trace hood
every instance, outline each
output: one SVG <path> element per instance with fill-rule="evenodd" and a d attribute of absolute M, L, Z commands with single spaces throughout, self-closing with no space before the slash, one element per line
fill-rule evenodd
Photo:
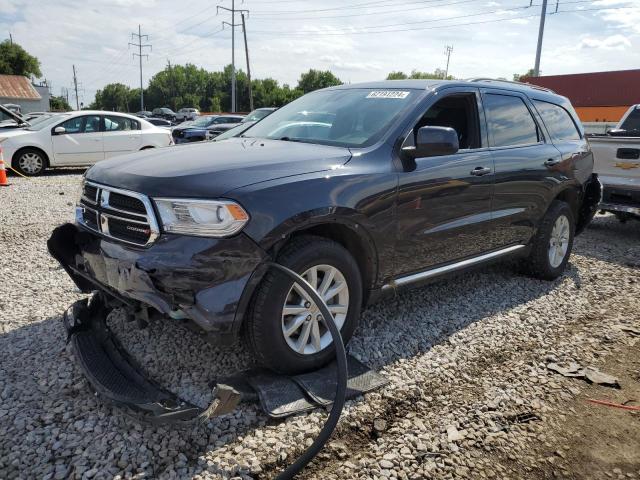
<path fill-rule="evenodd" d="M 253 138 L 249 139 L 232 138 L 222 142 L 211 142 L 146 150 L 100 162 L 87 171 L 86 178 L 99 183 L 143 193 L 150 196 L 206 198 L 220 197 L 231 190 L 252 184 L 284 177 L 328 170 L 337 165 L 343 165 L 350 159 L 351 153 L 347 148 Z"/>
<path fill-rule="evenodd" d="M 17 136 L 33 133 L 33 132 L 22 127 L 16 127 L 12 128 L 0 128 L 0 139 L 16 137 Z"/>

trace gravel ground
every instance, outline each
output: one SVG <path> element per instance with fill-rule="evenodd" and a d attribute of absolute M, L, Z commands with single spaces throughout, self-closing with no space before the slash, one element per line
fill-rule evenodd
<path fill-rule="evenodd" d="M 549 372 L 545 363 L 573 361 L 597 367 L 624 349 L 637 357 L 638 347 L 618 325 L 640 326 L 640 221 L 623 225 L 610 216 L 598 216 L 587 232 L 577 239 L 567 274 L 553 283 L 521 277 L 510 265 L 500 265 L 411 291 L 367 309 L 350 348 L 353 354 L 390 378 L 390 386 L 349 403 L 331 444 L 302 475 L 306 478 L 574 478 L 571 462 L 560 454 L 552 461 L 535 453 L 534 444 L 544 444 L 563 424 L 562 406 L 578 397 L 587 384 Z M 241 407 L 232 414 L 191 429 L 175 430 L 141 424 L 95 397 L 73 359 L 59 318 L 66 307 L 82 296 L 47 252 L 45 243 L 53 227 L 72 218 L 81 175 L 73 170 L 31 180 L 12 177 L 12 186 L 0 190 L 0 249 L 2 253 L 0 313 L 0 478 L 270 478 L 312 441 L 327 417 L 321 410 L 274 423 L 250 404 Z M 198 336 L 169 321 L 155 322 L 143 331 L 114 314 L 109 322 L 121 341 L 153 377 L 181 396 L 203 406 L 210 400 L 209 382 L 242 369 L 252 362 L 242 344 L 221 350 L 204 343 Z M 594 465 L 593 478 L 639 478 L 640 457 L 621 465 Z M 629 413 L 629 426 L 640 438 L 640 417 Z M 522 414 L 536 415 L 528 422 Z"/>

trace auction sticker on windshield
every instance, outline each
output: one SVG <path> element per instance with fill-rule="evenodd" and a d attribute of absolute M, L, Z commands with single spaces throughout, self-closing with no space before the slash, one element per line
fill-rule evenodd
<path fill-rule="evenodd" d="M 408 96 L 410 92 L 406 91 L 399 91 L 382 90 L 378 91 L 371 91 L 365 98 L 376 98 L 397 99 L 403 99 Z"/>

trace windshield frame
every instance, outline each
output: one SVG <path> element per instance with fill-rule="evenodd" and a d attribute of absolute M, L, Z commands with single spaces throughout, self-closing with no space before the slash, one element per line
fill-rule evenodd
<path fill-rule="evenodd" d="M 386 141 L 389 136 L 395 130 L 402 124 L 404 118 L 413 111 L 423 98 L 427 90 L 415 88 L 400 88 L 390 85 L 389 86 L 373 87 L 365 87 L 361 86 L 329 88 L 314 91 L 304 95 L 284 106 L 279 108 L 250 127 L 242 134 L 237 138 L 258 138 L 270 140 L 277 140 L 345 148 L 352 150 L 369 148 L 379 143 Z M 290 137 L 274 138 L 263 136 L 254 136 L 251 134 L 255 127 L 262 124 L 267 120 L 271 118 L 279 112 L 301 99 L 312 95 L 330 92 L 353 91 L 378 91 L 380 90 L 399 91 L 397 90 L 408 91 L 412 98 L 390 118 L 385 127 L 376 132 L 364 142 L 360 144 L 320 139 Z"/>

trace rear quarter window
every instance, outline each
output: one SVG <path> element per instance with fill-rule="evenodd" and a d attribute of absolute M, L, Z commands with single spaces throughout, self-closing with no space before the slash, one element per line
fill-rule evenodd
<path fill-rule="evenodd" d="M 562 107 L 551 103 L 538 100 L 533 100 L 535 107 L 541 115 L 542 119 L 546 126 L 553 141 L 577 140 L 581 139 L 581 135 L 569 112 Z"/>

